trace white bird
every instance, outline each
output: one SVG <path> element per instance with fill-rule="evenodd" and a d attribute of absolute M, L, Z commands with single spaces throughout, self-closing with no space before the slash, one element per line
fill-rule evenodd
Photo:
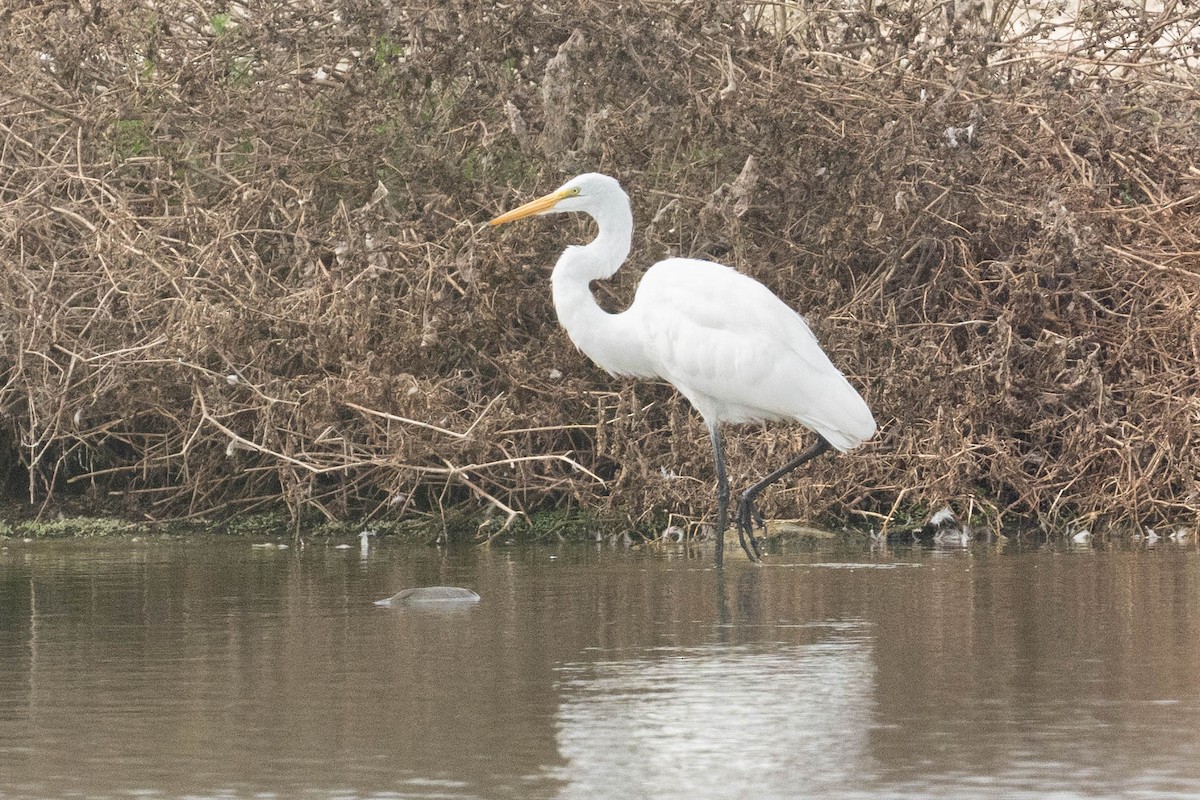
<path fill-rule="evenodd" d="M 847 452 L 874 435 L 877 425 L 866 403 L 821 349 L 804 319 L 759 282 L 724 265 L 698 259 L 672 258 L 654 264 L 642 277 L 632 303 L 623 313 L 608 313 L 599 306 L 590 290 L 590 281 L 608 279 L 617 272 L 630 251 L 633 223 L 629 199 L 615 179 L 592 172 L 574 178 L 555 191 L 490 220 L 492 227 L 534 215 L 580 211 L 594 218 L 599 233 L 588 245 L 567 247 L 551 274 L 552 296 L 559 321 L 579 350 L 612 375 L 663 379 L 675 386 L 699 412 L 708 428 L 714 452 L 718 501 L 716 562 L 722 563 L 729 496 L 720 424 L 776 420 L 796 420 L 818 434 L 817 443 L 742 492 L 734 515 L 740 542 L 752 562 L 761 560 L 760 547 L 752 528 L 765 524 L 754 503 L 765 488 L 830 448 Z"/>

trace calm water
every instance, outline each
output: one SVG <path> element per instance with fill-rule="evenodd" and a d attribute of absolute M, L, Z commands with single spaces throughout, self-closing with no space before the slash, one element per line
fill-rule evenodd
<path fill-rule="evenodd" d="M 772 556 L 763 568 L 734 562 L 720 579 L 707 559 L 680 551 L 635 553 L 593 548 L 435 551 L 379 541 L 365 553 L 324 543 L 283 550 L 256 548 L 245 542 L 153 539 L 140 542 L 0 542 L 0 797 L 562 798 L 855 797 L 1195 798 L 1200 795 L 1200 555 L 1194 546 L 1115 550 L 964 551 L 817 549 Z M 375 607 L 372 602 L 412 585 L 466 585 L 484 596 L 479 605 L 449 609 Z"/>

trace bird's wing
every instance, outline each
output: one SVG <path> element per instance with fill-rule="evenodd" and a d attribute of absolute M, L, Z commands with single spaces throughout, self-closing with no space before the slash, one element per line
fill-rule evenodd
<path fill-rule="evenodd" d="M 635 312 L 641 326 L 647 358 L 654 362 L 660 375 L 678 387 L 707 418 L 733 422 L 794 418 L 825 436 L 838 449 L 850 449 L 874 433 L 875 423 L 863 400 L 824 353 L 803 319 L 759 282 L 723 265 L 688 259 L 673 259 L 656 264 L 644 276 L 630 311 Z"/>

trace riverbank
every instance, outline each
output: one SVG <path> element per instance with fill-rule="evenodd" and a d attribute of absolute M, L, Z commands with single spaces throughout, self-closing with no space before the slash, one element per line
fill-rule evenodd
<path fill-rule="evenodd" d="M 869 528 L 913 523 L 947 505 L 973 525 L 1133 529 L 1200 522 L 1200 112 L 1187 13 L 1081 15 L 1066 46 L 1048 49 L 1015 20 L 973 5 L 947 17 L 943 4 L 874 4 L 827 11 L 733 2 L 576 4 L 554 11 L 532 4 L 429 9 L 358 2 L 317 12 L 282 0 L 262 6 L 154 3 L 121 12 L 31 8 L 2 11 L 0 126 L 0 443 L 7 493 L 30 507 L 92 501 L 131 519 L 215 518 L 276 505 L 292 519 L 469 520 L 468 530 L 582 509 L 640 531 L 700 523 L 711 514 L 713 470 L 705 428 L 669 386 L 613 380 L 585 361 L 556 326 L 546 279 L 559 250 L 589 235 L 584 225 L 483 229 L 493 214 L 592 168 L 618 176 L 631 194 L 637 226 L 632 264 L 597 294 L 613 310 L 629 303 L 640 270 L 669 254 L 717 259 L 755 276 L 808 316 L 824 347 L 875 409 L 881 433 L 857 453 L 824 460 L 763 499 L 766 515 Z M 730 480 L 744 486 L 807 443 L 802 429 L 768 425 L 728 435 Z"/>

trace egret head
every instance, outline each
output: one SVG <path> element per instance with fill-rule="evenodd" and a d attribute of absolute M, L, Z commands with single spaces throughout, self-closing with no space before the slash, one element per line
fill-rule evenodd
<path fill-rule="evenodd" d="M 628 197 L 614 178 L 598 173 L 585 173 L 572 179 L 553 192 L 523 205 L 491 220 L 488 225 L 496 226 L 534 215 L 580 211 L 593 214 L 615 203 L 622 203 L 628 207 Z"/>

